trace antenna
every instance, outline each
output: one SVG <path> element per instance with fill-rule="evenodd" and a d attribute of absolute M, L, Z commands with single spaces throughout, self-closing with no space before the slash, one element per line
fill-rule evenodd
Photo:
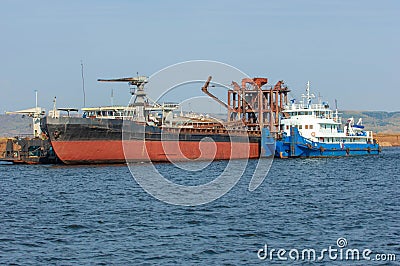
<path fill-rule="evenodd" d="M 114 106 L 114 91 L 115 90 L 111 89 L 111 106 Z"/>
<path fill-rule="evenodd" d="M 82 59 L 81 62 L 81 72 L 82 82 L 83 98 L 83 104 L 84 108 L 86 106 L 85 91 L 84 73 L 84 67 Z"/>
<path fill-rule="evenodd" d="M 337 99 L 335 99 L 335 106 L 336 110 L 335 113 L 336 121 L 338 121 L 338 110 L 337 103 Z"/>
<path fill-rule="evenodd" d="M 37 110 L 38 106 L 38 92 L 39 91 L 35 90 L 35 107 Z"/>
<path fill-rule="evenodd" d="M 303 102 L 303 106 L 305 106 L 305 98 L 307 101 L 307 107 L 305 108 L 309 108 L 311 103 L 311 99 L 316 97 L 315 96 L 315 95 L 311 93 L 310 95 L 310 81 L 307 82 L 306 90 L 306 94 L 302 94 Z"/>
<path fill-rule="evenodd" d="M 53 100 L 53 112 L 52 116 L 53 118 L 57 117 L 56 112 L 57 111 L 56 104 L 56 95 Z"/>

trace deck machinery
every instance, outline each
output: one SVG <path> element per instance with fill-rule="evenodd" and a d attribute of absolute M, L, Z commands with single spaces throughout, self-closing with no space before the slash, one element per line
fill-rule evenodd
<path fill-rule="evenodd" d="M 278 81 L 274 86 L 268 85 L 268 78 L 244 78 L 241 82 L 241 86 L 235 81 L 232 82 L 233 89 L 228 89 L 227 103 L 223 102 L 214 95 L 209 92 L 208 88 L 211 81 L 211 75 L 205 84 L 202 88 L 202 91 L 222 105 L 227 108 L 228 114 L 228 125 L 235 127 L 235 124 L 245 124 L 249 130 L 256 131 L 266 127 L 274 137 L 279 133 L 279 115 L 288 101 L 287 95 L 290 90 L 284 84 L 284 80 Z"/>

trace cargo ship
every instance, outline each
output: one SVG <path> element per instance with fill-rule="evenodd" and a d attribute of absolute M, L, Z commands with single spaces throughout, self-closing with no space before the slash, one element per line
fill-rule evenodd
<path fill-rule="evenodd" d="M 274 86 L 269 86 L 267 78 L 244 78 L 240 87 L 236 82 L 232 82 L 233 88 L 228 90 L 227 104 L 218 98 L 208 90 L 211 79 L 211 75 L 201 89 L 204 93 L 227 109 L 228 116 L 224 121 L 206 116 L 177 114 L 180 105 L 176 103 L 161 103 L 153 102 L 146 96 L 145 85 L 148 81 L 146 77 L 138 77 L 115 79 L 98 79 L 102 82 L 128 82 L 132 87 L 131 92 L 135 100 L 127 106 L 107 106 L 91 108 L 82 108 L 83 114 L 78 116 L 69 113 L 76 110 L 54 108 L 43 120 L 42 127 L 50 139 L 53 148 L 59 159 L 66 164 L 100 164 L 151 161 L 160 162 L 195 160 L 219 160 L 253 158 L 257 158 L 274 154 L 274 142 L 269 134 L 278 131 L 278 115 L 287 100 L 288 89 L 281 80 Z M 62 115 L 60 111 L 67 111 L 68 115 Z"/>
<path fill-rule="evenodd" d="M 316 96 L 310 92 L 310 82 L 308 82 L 306 88 L 306 93 L 302 95 L 303 100 L 297 104 L 294 99 L 289 104 L 284 107 L 280 121 L 280 132 L 279 137 L 276 142 L 276 147 L 275 156 L 281 158 L 306 157 L 328 157 L 358 155 L 379 154 L 381 150 L 379 145 L 374 138 L 372 131 L 366 131 L 363 126 L 361 117 L 356 124 L 353 117 L 349 118 L 342 126 L 342 119 L 338 114 L 337 106 L 335 111 L 329 108 L 329 104 L 320 100 L 317 104 L 312 103 L 312 99 Z"/>

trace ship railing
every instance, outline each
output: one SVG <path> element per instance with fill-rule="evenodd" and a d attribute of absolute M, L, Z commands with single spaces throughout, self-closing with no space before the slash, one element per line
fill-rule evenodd
<path fill-rule="evenodd" d="M 309 105 L 301 103 L 291 103 L 293 104 L 286 105 L 284 109 L 286 110 L 290 110 L 307 109 L 314 109 L 325 110 L 329 108 L 329 106 L 324 104 L 311 104 Z"/>

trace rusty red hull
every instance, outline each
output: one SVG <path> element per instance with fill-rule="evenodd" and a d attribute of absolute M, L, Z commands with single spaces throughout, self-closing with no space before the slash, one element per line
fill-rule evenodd
<path fill-rule="evenodd" d="M 220 160 L 237 159 L 258 158 L 260 154 L 261 136 L 250 136 L 246 135 L 218 130 L 179 130 L 171 129 L 163 130 L 157 127 L 145 126 L 132 122 L 123 132 L 123 121 L 110 119 L 67 118 L 46 118 L 45 129 L 51 140 L 52 147 L 60 160 L 67 164 L 99 164 L 122 163 L 134 161 L 147 161 L 162 162 L 196 160 Z"/>
<path fill-rule="evenodd" d="M 163 162 L 170 161 L 201 160 L 219 160 L 249 158 L 258 158 L 260 154 L 258 143 L 226 143 L 222 142 L 218 143 L 211 142 L 207 143 L 201 142 L 171 142 L 151 141 L 143 144 L 143 141 L 127 141 L 123 143 L 123 141 L 101 140 L 99 141 L 69 141 L 65 142 L 61 141 L 53 142 L 53 147 L 61 160 L 67 164 L 86 164 L 84 163 L 96 164 L 121 163 L 137 161 L 144 161 Z"/>

